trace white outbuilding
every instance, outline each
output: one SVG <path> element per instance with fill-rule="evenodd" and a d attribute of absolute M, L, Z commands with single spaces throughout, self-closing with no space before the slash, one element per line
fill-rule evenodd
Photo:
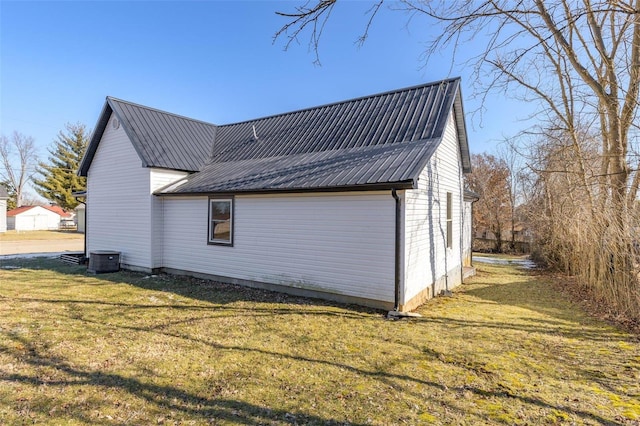
<path fill-rule="evenodd" d="M 7 212 L 7 230 L 25 231 L 44 230 L 55 230 L 59 229 L 61 220 L 70 218 L 71 215 L 63 211 L 60 207 L 54 206 L 21 206 Z"/>

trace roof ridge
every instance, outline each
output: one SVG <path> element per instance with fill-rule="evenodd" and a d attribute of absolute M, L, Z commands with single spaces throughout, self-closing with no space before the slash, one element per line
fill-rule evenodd
<path fill-rule="evenodd" d="M 121 103 L 127 104 L 138 108 L 142 108 L 151 111 L 172 116 L 178 118 L 184 119 L 190 121 L 204 124 L 209 125 L 215 127 L 219 127 L 216 124 L 202 120 L 196 119 L 179 114 L 174 113 L 156 108 L 125 100 L 111 96 L 107 96 L 107 101 L 115 101 Z"/>
<path fill-rule="evenodd" d="M 374 98 L 417 89 L 432 86 L 440 85 L 444 83 L 451 83 L 455 81 L 461 81 L 461 77 L 451 77 L 453 78 L 433 81 L 426 83 L 410 86 L 403 88 L 386 91 L 368 95 L 361 96 L 345 100 L 299 109 L 281 113 L 274 114 L 252 119 L 245 120 L 237 122 L 215 125 L 221 128 L 226 127 L 260 121 L 292 114 L 319 109 L 332 106 Z"/>

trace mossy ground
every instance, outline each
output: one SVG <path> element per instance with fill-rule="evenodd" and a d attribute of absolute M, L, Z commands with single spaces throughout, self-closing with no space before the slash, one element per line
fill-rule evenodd
<path fill-rule="evenodd" d="M 315 424 L 638 424 L 640 420 L 640 344 L 636 337 L 590 317 L 556 292 L 550 278 L 532 275 L 511 265 L 480 266 L 479 274 L 448 297 L 433 299 L 419 310 L 423 318 L 389 321 L 383 312 L 197 280 L 161 275 L 153 277 L 127 272 L 90 276 L 81 267 L 67 266 L 53 260 L 0 260 L 0 311 L 0 424 L 242 424 L 246 425 Z"/>

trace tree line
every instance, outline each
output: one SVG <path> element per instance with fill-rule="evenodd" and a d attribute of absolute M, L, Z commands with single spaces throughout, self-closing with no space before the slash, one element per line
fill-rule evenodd
<path fill-rule="evenodd" d="M 78 123 L 65 125 L 65 130 L 61 131 L 48 149 L 48 157 L 46 161 L 39 161 L 34 138 L 15 131 L 10 137 L 0 135 L 0 184 L 5 187 L 9 196 L 7 208 L 11 209 L 39 202 L 32 198 L 28 198 L 26 191 L 30 182 L 38 194 L 52 204 L 59 206 L 68 211 L 73 209 L 79 204 L 72 193 L 86 189 L 86 178 L 76 175 L 79 165 L 88 144 L 89 136 L 85 125 Z"/>

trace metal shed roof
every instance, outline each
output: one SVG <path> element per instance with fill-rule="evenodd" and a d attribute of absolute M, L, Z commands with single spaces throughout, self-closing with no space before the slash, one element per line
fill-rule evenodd
<path fill-rule="evenodd" d="M 164 194 L 238 193 L 245 192 L 331 190 L 353 188 L 383 189 L 391 186 L 409 188 L 413 186 L 415 176 L 424 166 L 423 159 L 428 159 L 437 146 L 436 139 L 393 144 L 370 146 L 295 154 L 273 157 L 248 159 L 210 164 L 201 171 L 188 178 L 185 182 L 172 185 L 165 189 Z"/>

